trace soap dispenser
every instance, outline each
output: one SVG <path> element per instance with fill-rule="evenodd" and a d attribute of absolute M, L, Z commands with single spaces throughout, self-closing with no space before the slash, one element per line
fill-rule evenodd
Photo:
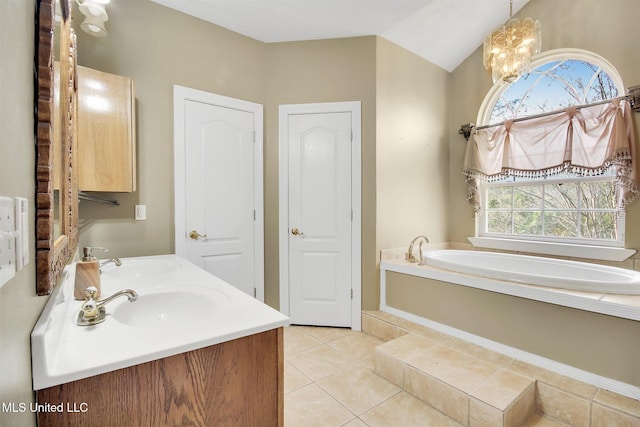
<path fill-rule="evenodd" d="M 100 297 L 101 286 L 100 281 L 100 272 L 99 263 L 96 257 L 92 253 L 93 250 L 101 250 L 106 251 L 106 248 L 96 247 L 83 247 L 83 256 L 81 260 L 76 263 L 74 294 L 74 298 L 77 300 L 85 300 L 85 289 L 92 286 L 97 289 L 96 299 Z"/>

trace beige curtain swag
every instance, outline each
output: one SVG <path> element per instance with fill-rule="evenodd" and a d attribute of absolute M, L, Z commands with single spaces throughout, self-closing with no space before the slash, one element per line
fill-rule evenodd
<path fill-rule="evenodd" d="M 631 114 L 632 109 L 628 101 L 622 98 L 607 103 L 580 108 L 571 107 L 556 114 L 516 122 L 508 121 L 503 124 L 478 130 L 472 135 L 466 150 L 463 173 L 467 176 L 469 200 L 477 212 L 480 208 L 478 190 L 479 180 L 493 181 L 515 176 L 532 178 L 561 173 L 573 173 L 584 176 L 599 175 L 613 167 L 616 171 L 618 191 L 618 210 L 623 211 L 625 206 L 640 195 L 637 151 Z"/>

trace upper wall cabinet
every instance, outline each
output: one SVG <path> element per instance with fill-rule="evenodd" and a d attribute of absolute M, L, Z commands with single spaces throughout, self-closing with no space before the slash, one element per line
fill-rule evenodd
<path fill-rule="evenodd" d="M 78 66 L 78 174 L 79 190 L 84 191 L 117 192 L 132 192 L 136 190 L 136 166 L 135 117 L 135 101 L 133 81 L 129 78 Z"/>

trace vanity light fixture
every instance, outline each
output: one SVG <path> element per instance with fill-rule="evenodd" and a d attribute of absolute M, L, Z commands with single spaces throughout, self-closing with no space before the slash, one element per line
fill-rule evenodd
<path fill-rule="evenodd" d="M 110 0 L 75 0 L 79 7 L 80 12 L 85 15 L 85 20 L 82 22 L 81 27 L 85 32 L 96 37 L 104 37 L 108 35 L 104 23 L 109 19 L 106 10 L 106 4 L 108 4 Z"/>
<path fill-rule="evenodd" d="M 510 19 L 506 25 L 501 25 L 484 39 L 484 54 L 483 61 L 485 69 L 491 69 L 492 77 L 494 83 L 500 80 L 511 83 L 528 70 L 531 56 L 538 54 L 541 48 L 541 25 L 539 21 L 528 17 L 521 21 L 516 18 L 512 18 L 513 0 L 510 0 Z"/>

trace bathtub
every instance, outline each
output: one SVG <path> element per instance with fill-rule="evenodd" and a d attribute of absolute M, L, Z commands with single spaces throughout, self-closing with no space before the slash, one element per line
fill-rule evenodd
<path fill-rule="evenodd" d="M 522 255 L 478 251 L 456 250 L 430 250 L 423 252 L 423 257 L 428 266 L 491 279 L 502 280 L 541 286 L 598 293 L 611 294 L 640 295 L 640 272 L 620 268 L 574 261 Z"/>
<path fill-rule="evenodd" d="M 422 252 L 426 265 L 465 274 L 500 280 L 571 290 L 609 294 L 628 295 L 640 295 L 640 272 L 627 269 L 567 260 L 491 252 L 456 250 L 431 250 Z"/>

